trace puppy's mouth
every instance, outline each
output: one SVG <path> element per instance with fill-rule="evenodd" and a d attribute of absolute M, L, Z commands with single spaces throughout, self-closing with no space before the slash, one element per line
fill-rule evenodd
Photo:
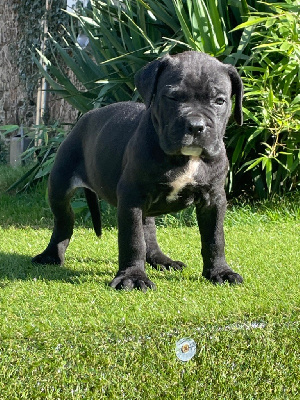
<path fill-rule="evenodd" d="M 199 157 L 202 153 L 203 149 L 201 147 L 191 146 L 185 146 L 181 148 L 181 154 L 187 156 Z"/>

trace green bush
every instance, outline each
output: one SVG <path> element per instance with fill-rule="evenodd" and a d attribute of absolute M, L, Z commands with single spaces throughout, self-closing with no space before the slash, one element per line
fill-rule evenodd
<path fill-rule="evenodd" d="M 134 90 L 133 78 L 135 73 L 148 62 L 167 53 L 176 53 L 188 49 L 199 50 L 215 56 L 220 55 L 233 63 L 240 57 L 249 37 L 248 29 L 244 35 L 240 32 L 230 32 L 234 27 L 243 22 L 243 16 L 249 14 L 249 9 L 245 1 L 233 1 L 230 7 L 227 2 L 217 3 L 206 0 L 192 0 L 188 1 L 178 0 L 149 0 L 145 2 L 141 0 L 125 1 L 116 5 L 110 1 L 93 0 L 91 9 L 82 8 L 72 13 L 72 28 L 70 32 L 65 32 L 65 46 L 60 45 L 52 38 L 53 47 L 76 76 L 79 85 L 75 85 L 70 76 L 58 64 L 54 65 L 38 50 L 39 55 L 47 65 L 46 73 L 38 58 L 34 56 L 35 61 L 55 92 L 67 99 L 73 106 L 83 113 L 91 109 L 117 101 L 137 99 L 137 95 Z M 89 44 L 86 49 L 82 49 L 77 42 L 78 32 L 83 32 L 89 39 Z M 243 44 L 239 45 L 242 36 Z"/>
<path fill-rule="evenodd" d="M 267 193 L 283 193 L 299 186 L 300 142 L 300 97 L 299 93 L 300 59 L 300 27 L 299 18 L 300 8 L 293 1 L 293 6 L 285 5 L 275 5 L 273 14 L 266 14 L 262 13 L 258 16 L 251 17 L 248 22 L 241 25 L 242 28 L 255 26 L 252 36 L 252 53 L 250 58 L 240 69 L 245 88 L 245 128 L 229 130 L 229 146 L 231 166 L 230 176 L 231 180 L 230 184 L 234 186 L 239 185 L 241 180 L 252 186 L 256 193 L 261 197 L 265 197 Z"/>

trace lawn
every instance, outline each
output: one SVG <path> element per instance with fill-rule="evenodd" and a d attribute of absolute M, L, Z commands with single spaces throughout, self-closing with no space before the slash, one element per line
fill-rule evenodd
<path fill-rule="evenodd" d="M 17 195 L 3 192 L 21 172 L 0 167 L 0 345 L 0 399 L 161 399 L 245 400 L 256 399 L 300 399 L 300 351 L 299 331 L 300 325 L 300 197 L 299 193 L 269 202 L 252 204 L 239 202 L 229 205 L 225 226 L 227 260 L 233 268 L 244 277 L 244 284 L 237 286 L 214 286 L 201 277 L 202 264 L 198 231 L 190 215 L 188 226 L 174 217 L 162 218 L 159 223 L 158 236 L 162 249 L 172 257 L 184 261 L 189 266 L 182 272 L 160 272 L 147 268 L 150 279 L 156 283 L 157 290 L 144 293 L 135 290 L 131 292 L 115 291 L 107 286 L 117 269 L 117 230 L 106 216 L 103 236 L 100 240 L 94 234 L 89 220 L 85 221 L 84 214 L 78 216 L 73 238 L 67 252 L 65 266 L 44 266 L 31 265 L 31 257 L 44 249 L 51 234 L 52 218 L 45 199 L 45 184 L 40 185 L 29 192 Z M 176 342 L 184 337 L 193 338 L 197 347 L 195 356 L 185 364 L 177 358 L 175 352 Z"/>

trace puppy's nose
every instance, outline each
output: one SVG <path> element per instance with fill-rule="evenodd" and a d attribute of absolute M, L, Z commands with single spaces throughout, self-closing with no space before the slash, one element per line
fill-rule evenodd
<path fill-rule="evenodd" d="M 206 128 L 206 125 L 203 119 L 193 118 L 195 119 L 190 119 L 188 122 L 187 130 L 189 134 L 191 134 L 194 136 L 196 136 L 205 132 Z"/>

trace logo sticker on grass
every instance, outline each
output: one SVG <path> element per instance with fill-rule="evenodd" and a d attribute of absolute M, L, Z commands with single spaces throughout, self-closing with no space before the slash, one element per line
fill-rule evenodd
<path fill-rule="evenodd" d="M 189 361 L 196 353 L 196 344 L 194 340 L 190 338 L 182 338 L 176 342 L 175 352 L 178 359 L 184 362 Z"/>

